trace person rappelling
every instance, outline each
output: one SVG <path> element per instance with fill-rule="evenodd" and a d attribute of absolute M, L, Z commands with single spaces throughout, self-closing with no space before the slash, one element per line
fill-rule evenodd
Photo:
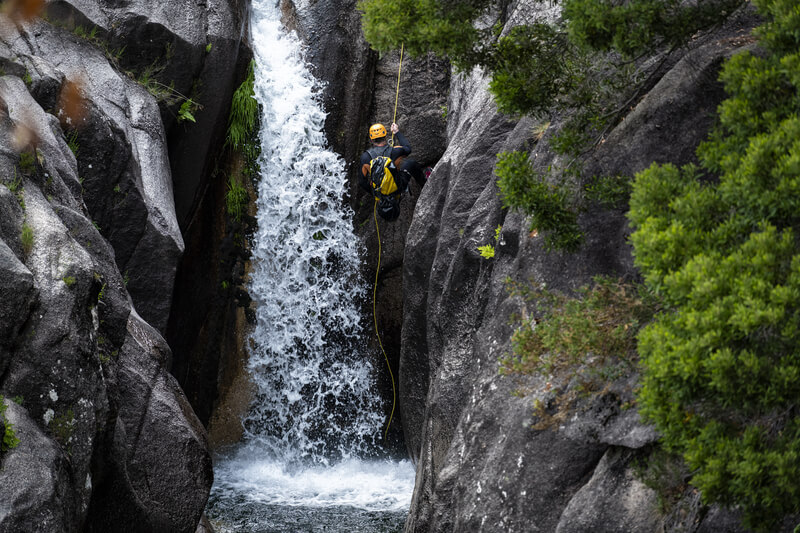
<path fill-rule="evenodd" d="M 377 123 L 370 126 L 369 133 L 372 146 L 361 155 L 361 177 L 359 181 L 361 188 L 375 197 L 377 204 L 376 208 L 381 217 L 388 221 L 395 220 L 400 215 L 400 196 L 407 191 L 412 176 L 421 188 L 425 185 L 426 179 L 423 169 L 416 161 L 407 157 L 411 152 L 411 146 L 405 136 L 400 133 L 396 122 L 391 124 L 393 143 L 389 143 L 387 131 L 384 125 Z"/>

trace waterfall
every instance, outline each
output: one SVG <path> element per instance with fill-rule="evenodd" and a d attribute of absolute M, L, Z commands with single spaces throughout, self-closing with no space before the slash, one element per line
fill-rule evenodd
<path fill-rule="evenodd" d="M 255 237 L 250 292 L 257 305 L 257 319 L 250 358 L 250 369 L 258 389 L 256 405 L 244 423 L 248 439 L 258 439 L 283 460 L 301 460 L 327 463 L 330 459 L 367 453 L 369 442 L 382 422 L 373 377 L 373 369 L 364 349 L 358 302 L 366 292 L 359 279 L 359 255 L 351 224 L 352 213 L 342 202 L 346 182 L 343 160 L 327 148 L 323 129 L 325 117 L 317 98 L 318 85 L 308 72 L 300 54 L 301 48 L 293 34 L 283 33 L 274 5 L 258 1 L 253 9 L 253 31 L 256 56 L 255 93 L 263 107 L 258 208 L 258 231 Z"/>
<path fill-rule="evenodd" d="M 254 237 L 250 293 L 256 303 L 256 324 L 250 340 L 249 371 L 257 390 L 250 411 L 244 420 L 244 442 L 215 459 L 215 480 L 208 511 L 219 531 L 272 531 L 303 531 L 302 522 L 332 525 L 326 531 L 372 531 L 372 524 L 401 524 L 413 491 L 414 473 L 411 463 L 378 458 L 384 421 L 371 356 L 366 349 L 359 304 L 368 293 L 359 277 L 360 254 L 352 226 L 352 212 L 342 201 L 346 183 L 344 161 L 328 148 L 323 130 L 325 115 L 320 103 L 320 84 L 309 74 L 297 36 L 283 29 L 275 0 L 253 0 L 251 28 L 256 61 L 254 89 L 262 109 L 260 180 L 258 187 L 258 229 Z"/>

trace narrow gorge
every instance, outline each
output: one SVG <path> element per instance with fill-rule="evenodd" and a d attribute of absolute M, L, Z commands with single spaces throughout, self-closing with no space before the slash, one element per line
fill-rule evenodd
<path fill-rule="evenodd" d="M 800 470 L 796 446 L 795 327 L 796 304 L 794 239 L 797 166 L 799 19 L 789 0 L 714 0 L 718 17 L 679 40 L 671 33 L 648 50 L 627 55 L 626 47 L 659 31 L 612 32 L 621 19 L 602 19 L 592 33 L 576 21 L 611 3 L 594 0 L 441 3 L 364 1 L 179 0 L 170 4 L 81 0 L 5 1 L 0 23 L 0 413 L 6 436 L 0 449 L 0 532 L 514 532 L 793 532 L 800 522 L 793 472 Z M 653 383 L 681 372 L 680 364 L 654 378 L 654 360 L 661 328 L 678 325 L 685 300 L 731 309 L 727 332 L 753 327 L 730 343 L 744 353 L 719 376 L 706 367 L 674 396 L 688 402 L 674 427 L 661 425 Z M 369 145 L 369 125 L 396 123 L 413 148 L 410 157 L 432 170 L 423 188 L 412 180 L 393 223 L 375 217 L 373 197 L 359 187 L 360 155 Z M 782 371 L 763 403 L 742 414 L 695 397 L 709 383 L 723 398 L 728 378 L 745 367 L 765 381 L 770 366 Z M 701 417 L 717 416 L 723 423 L 758 422 L 737 434 L 765 444 L 736 454 L 713 439 L 726 431 L 697 429 L 693 441 L 717 446 L 715 452 L 680 445 Z M 722 337 L 697 310 L 685 329 L 702 333 L 680 362 L 727 361 L 731 350 L 708 348 Z M 735 144 L 726 137 L 772 121 L 788 132 L 734 145 L 749 157 L 735 188 L 725 180 L 734 158 L 715 153 Z M 721 242 L 737 234 L 779 238 L 754 260 L 723 258 Z M 745 273 L 733 304 L 714 265 Z M 789 452 L 754 464 L 734 463 L 784 441 Z M 536 112 L 515 111 L 507 87 L 515 87 Z M 758 95 L 746 111 L 722 102 L 750 91 Z M 750 215 L 743 198 L 758 198 L 774 191 L 758 215 Z M 512 69 L 528 61 L 540 68 L 518 84 Z M 542 105 L 536 94 L 561 83 L 570 88 Z M 753 354 L 763 345 L 780 353 L 763 366 Z M 547 199 L 528 212 L 513 201 L 538 195 Z M 696 3 L 650 1 L 673 14 Z M 542 50 L 569 58 L 565 64 L 545 63 Z M 754 63 L 780 55 L 766 75 Z M 743 404 L 753 393 L 745 380 L 739 386 Z M 607 330 L 614 344 L 591 344 Z M 766 299 L 783 310 L 759 307 L 756 295 Z M 459 40 L 474 30 L 475 40 L 463 49 Z M 698 212 L 721 221 L 717 232 Z M 673 30 L 668 17 L 651 23 Z M 708 481 L 715 466 L 724 482 Z M 587 134 L 569 137 L 578 122 Z"/>

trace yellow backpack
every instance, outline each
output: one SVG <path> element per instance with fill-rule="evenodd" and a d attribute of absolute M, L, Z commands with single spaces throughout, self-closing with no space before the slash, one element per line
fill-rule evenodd
<path fill-rule="evenodd" d="M 381 217 L 387 220 L 395 220 L 400 214 L 399 203 L 400 194 L 395 178 L 398 171 L 392 159 L 388 156 L 391 152 L 391 145 L 377 149 L 374 148 L 368 152 L 372 158 L 370 162 L 370 183 L 372 188 L 373 194 L 378 202 L 377 210 Z"/>

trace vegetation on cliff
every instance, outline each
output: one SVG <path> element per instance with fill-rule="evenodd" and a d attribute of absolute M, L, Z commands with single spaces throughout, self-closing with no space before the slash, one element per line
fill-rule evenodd
<path fill-rule="evenodd" d="M 565 163 L 538 172 L 522 157 L 527 153 L 508 154 L 499 161 L 498 174 L 503 191 L 504 205 L 536 218 L 548 213 L 536 229 L 546 233 L 549 248 L 573 251 L 582 243 L 583 235 L 575 221 L 584 204 L 584 193 L 573 185 L 564 188 L 559 183 L 572 183 L 581 172 L 580 157 L 602 140 L 607 132 L 621 120 L 661 62 L 698 32 L 718 24 L 742 4 L 742 0 L 715 0 L 689 4 L 671 0 L 634 0 L 619 6 L 600 0 L 561 0 L 562 18 L 554 23 L 539 19 L 504 29 L 507 15 L 505 4 L 490 0 L 445 2 L 434 0 L 414 1 L 362 0 L 359 6 L 362 11 L 366 39 L 378 50 L 387 51 L 404 45 L 411 55 L 432 52 L 447 55 L 458 70 L 465 71 L 479 65 L 491 76 L 490 90 L 500 111 L 512 115 L 532 115 L 545 120 L 557 114 L 565 121 L 547 141 L 554 152 L 563 156 Z M 538 192 L 524 195 L 512 185 L 522 181 Z M 647 55 L 655 56 L 656 61 L 645 64 L 638 60 Z M 482 22 L 487 14 L 496 22 L 493 26 Z M 544 122 L 542 134 L 550 124 Z"/>
<path fill-rule="evenodd" d="M 725 64 L 721 78 L 730 97 L 720 106 L 718 124 L 698 152 L 700 166 L 655 165 L 637 176 L 629 204 L 635 259 L 649 291 L 661 300 L 662 310 L 638 336 L 643 377 L 638 399 L 641 413 L 656 425 L 668 450 L 681 453 L 694 475 L 691 483 L 701 489 L 705 501 L 741 508 L 747 527 L 769 531 L 784 515 L 800 511 L 800 416 L 797 401 L 800 396 L 800 259 L 798 234 L 800 203 L 800 13 L 795 0 L 753 0 L 766 21 L 757 31 L 761 52 L 738 54 Z M 558 152 L 577 159 L 624 111 L 614 103 L 625 102 L 642 80 L 628 68 L 642 54 L 655 51 L 664 56 L 699 31 L 721 22 L 742 3 L 737 0 L 685 3 L 675 1 L 633 0 L 617 6 L 600 0 L 561 0 L 563 20 L 552 24 L 536 23 L 506 31 L 500 25 L 481 27 L 472 23 L 500 5 L 489 0 L 454 2 L 362 0 L 366 36 L 377 50 L 389 50 L 403 43 L 410 53 L 435 52 L 448 54 L 458 69 L 481 65 L 492 77 L 490 88 L 502 112 L 540 116 L 567 111 L 571 117 L 549 144 Z M 580 207 L 560 185 L 573 169 L 556 176 L 536 173 L 524 154 L 502 154 L 498 166 L 499 185 L 506 205 L 531 215 L 532 228 L 550 232 L 549 245 L 572 250 L 580 238 L 574 219 Z M 507 362 L 507 370 L 528 372 L 548 371 L 553 352 L 568 353 L 548 331 L 561 331 L 562 321 L 591 317 L 596 296 L 587 291 L 582 304 L 561 304 L 534 328 L 524 326 L 515 337 L 516 357 Z M 605 68 L 603 84 L 596 81 L 589 66 Z M 582 346 L 583 352 L 605 349 Z"/>
<path fill-rule="evenodd" d="M 670 308 L 641 333 L 639 347 L 645 371 L 639 399 L 642 413 L 656 423 L 668 448 L 681 452 L 695 474 L 693 481 L 706 500 L 741 506 L 748 526 L 768 530 L 779 517 L 800 509 L 800 413 L 797 406 L 800 395 L 800 258 L 797 229 L 800 218 L 800 12 L 794 0 L 756 0 L 756 4 L 768 20 L 756 31 L 765 53 L 736 55 L 724 66 L 721 77 L 730 96 L 719 108 L 719 124 L 698 151 L 702 167 L 653 166 L 638 176 L 629 202 L 636 262 L 648 284 Z"/>

